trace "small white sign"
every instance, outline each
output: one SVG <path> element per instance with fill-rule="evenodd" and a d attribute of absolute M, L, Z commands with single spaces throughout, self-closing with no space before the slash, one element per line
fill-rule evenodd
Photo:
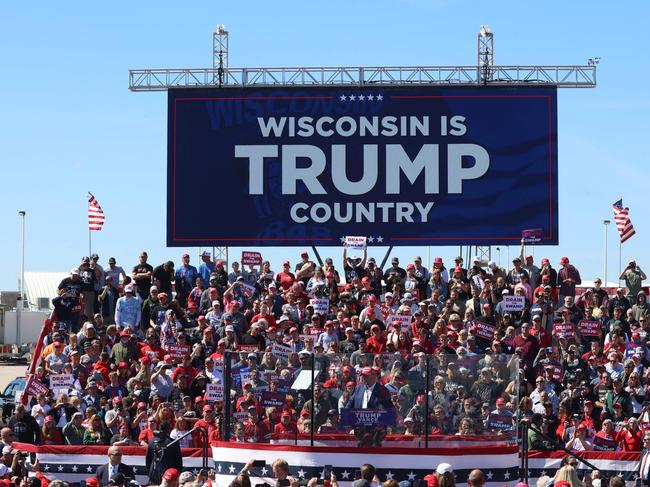
<path fill-rule="evenodd" d="M 278 358 L 287 362 L 288 362 L 289 356 L 292 350 L 290 346 L 286 345 L 282 345 L 274 341 L 272 349 L 272 354 Z"/>
<path fill-rule="evenodd" d="M 50 375 L 50 385 L 53 389 L 62 388 L 66 388 L 72 387 L 73 383 L 73 378 L 72 374 L 60 374 L 56 375 Z"/>
<path fill-rule="evenodd" d="M 206 398 L 208 402 L 221 401 L 223 400 L 224 394 L 223 384 L 219 383 L 217 384 L 211 383 L 206 385 Z"/>
<path fill-rule="evenodd" d="M 329 309 L 329 299 L 325 298 L 314 298 L 310 300 L 310 303 L 314 309 L 314 312 L 318 314 L 326 314 Z"/>
<path fill-rule="evenodd" d="M 503 298 L 505 305 L 505 311 L 522 311 L 525 306 L 525 296 L 516 296 L 505 295 Z"/>
<path fill-rule="evenodd" d="M 406 315 L 394 314 L 389 316 L 388 320 L 389 322 L 389 326 L 395 326 L 395 323 L 399 323 L 402 331 L 408 331 L 411 324 L 411 315 Z"/>
<path fill-rule="evenodd" d="M 312 370 L 301 370 L 291 387 L 291 389 L 298 390 L 304 390 L 312 388 Z M 316 370 L 317 371 L 313 371 L 313 376 L 315 382 L 318 377 L 320 371 Z"/>
<path fill-rule="evenodd" d="M 346 247 L 350 250 L 361 251 L 365 250 L 367 246 L 367 238 L 360 236 L 345 236 L 345 243 Z"/>

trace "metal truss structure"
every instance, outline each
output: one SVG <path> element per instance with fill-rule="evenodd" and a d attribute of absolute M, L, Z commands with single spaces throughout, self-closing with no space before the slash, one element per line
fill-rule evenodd
<path fill-rule="evenodd" d="M 485 66 L 391 67 L 309 67 L 287 68 L 223 68 L 221 74 L 219 68 L 159 69 L 135 69 L 129 71 L 129 90 L 134 91 L 164 91 L 175 88 L 237 87 L 290 86 L 411 86 L 415 85 L 444 86 L 475 86 L 479 85 L 498 86 L 555 86 L 559 88 L 594 88 L 596 84 L 596 65 L 576 66 L 493 66 L 489 68 L 489 79 L 485 78 Z"/>
<path fill-rule="evenodd" d="M 213 68 L 218 70 L 220 68 L 228 68 L 229 33 L 225 29 L 224 24 L 219 24 L 213 34 Z"/>
<path fill-rule="evenodd" d="M 485 85 L 492 79 L 494 60 L 494 36 L 488 25 L 483 25 L 480 29 L 477 36 L 477 66 L 482 67 L 480 82 Z"/>
<path fill-rule="evenodd" d="M 210 87 L 229 88 L 261 87 L 330 86 L 354 87 L 405 86 L 459 87 L 468 86 L 553 86 L 559 88 L 595 88 L 597 67 L 601 57 L 589 58 L 587 65 L 541 66 L 494 66 L 494 34 L 487 25 L 481 26 L 477 38 L 477 64 L 473 66 L 322 67 L 229 68 L 229 34 L 223 25 L 218 25 L 213 33 L 212 68 L 150 69 L 129 69 L 129 90 L 136 92 L 149 91 L 165 91 L 176 88 L 206 88 Z M 461 253 L 466 250 L 468 264 L 473 251 L 484 262 L 491 260 L 491 246 L 460 247 Z M 212 247 L 213 258 L 228 261 L 228 247 Z"/>

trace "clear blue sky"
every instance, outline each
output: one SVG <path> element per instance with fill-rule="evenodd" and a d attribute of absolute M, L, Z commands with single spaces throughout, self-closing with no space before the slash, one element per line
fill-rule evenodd
<path fill-rule="evenodd" d="M 148 249 L 153 265 L 168 259 L 178 261 L 183 249 L 165 248 L 166 93 L 129 93 L 127 73 L 129 68 L 160 67 L 205 67 L 211 65 L 211 34 L 217 23 L 224 23 L 231 34 L 230 66 L 427 65 L 468 65 L 476 62 L 476 34 L 481 24 L 489 24 L 495 33 L 495 64 L 585 64 L 588 57 L 601 56 L 597 89 L 559 90 L 560 247 L 536 247 L 536 260 L 547 255 L 557 265 L 560 257 L 568 254 L 587 280 L 603 273 L 603 219 L 612 219 L 611 204 L 622 196 L 638 233 L 624 245 L 623 260 L 635 257 L 642 267 L 650 268 L 645 242 L 650 234 L 648 214 L 648 135 L 650 131 L 649 65 L 646 33 L 650 2 L 638 0 L 617 4 L 602 1 L 474 2 L 459 0 L 333 0 L 326 2 L 170 2 L 3 2 L 0 8 L 0 49 L 3 68 L 0 78 L 0 152 L 3 180 L 0 219 L 4 236 L 0 241 L 0 290 L 16 290 L 20 264 L 20 228 L 18 210 L 27 210 L 27 271 L 69 271 L 88 250 L 86 192 L 93 191 L 107 214 L 105 229 L 92 235 L 103 265 L 111 254 L 127 269 L 136 263 L 139 250 Z M 618 239 L 612 224 L 610 231 L 609 279 L 614 279 L 618 266 Z M 282 255 L 297 260 L 299 249 L 263 250 L 276 269 Z M 395 253 L 403 259 L 429 255 L 426 248 L 401 248 Z M 430 256 L 441 255 L 447 262 L 457 254 L 457 247 L 430 248 Z M 337 257 L 341 249 L 322 248 L 322 254 Z M 373 247 L 370 255 L 383 256 L 385 248 Z M 506 266 L 506 249 L 501 250 L 501 263 Z M 197 186 L 207 184 L 197 175 Z M 236 257 L 242 249 L 231 249 Z"/>

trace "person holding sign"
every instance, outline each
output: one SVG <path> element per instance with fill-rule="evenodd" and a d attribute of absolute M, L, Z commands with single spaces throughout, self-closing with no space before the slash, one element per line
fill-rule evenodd
<path fill-rule="evenodd" d="M 353 278 L 358 277 L 356 278 L 362 279 L 366 274 L 365 268 L 367 257 L 367 248 L 364 247 L 363 252 L 363 257 L 359 257 L 356 255 L 347 256 L 348 247 L 346 246 L 343 252 L 343 266 L 345 277 L 347 282 L 351 282 Z"/>
<path fill-rule="evenodd" d="M 616 433 L 614 430 L 612 419 L 604 419 L 601 430 L 597 432 L 594 438 L 594 450 L 601 451 L 616 451 L 618 446 L 618 442 L 616 439 Z"/>
<path fill-rule="evenodd" d="M 497 432 L 506 431 L 511 431 L 513 428 L 513 414 L 506 406 L 506 400 L 502 397 L 496 398 L 496 408 L 488 414 L 488 428 Z"/>
<path fill-rule="evenodd" d="M 562 315 L 562 321 L 554 323 L 553 328 L 553 333 L 558 340 L 563 339 L 567 340 L 567 343 L 574 344 L 580 344 L 580 338 L 575 332 L 575 326 L 571 321 L 571 317 L 568 310 L 565 310 Z"/>

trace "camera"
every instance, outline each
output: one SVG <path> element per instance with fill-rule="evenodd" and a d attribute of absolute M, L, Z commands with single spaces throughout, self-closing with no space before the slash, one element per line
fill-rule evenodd
<path fill-rule="evenodd" d="M 330 479 L 332 471 L 332 465 L 325 465 L 323 469 L 323 473 L 322 477 L 317 480 L 317 485 L 322 485 L 325 481 Z"/>

